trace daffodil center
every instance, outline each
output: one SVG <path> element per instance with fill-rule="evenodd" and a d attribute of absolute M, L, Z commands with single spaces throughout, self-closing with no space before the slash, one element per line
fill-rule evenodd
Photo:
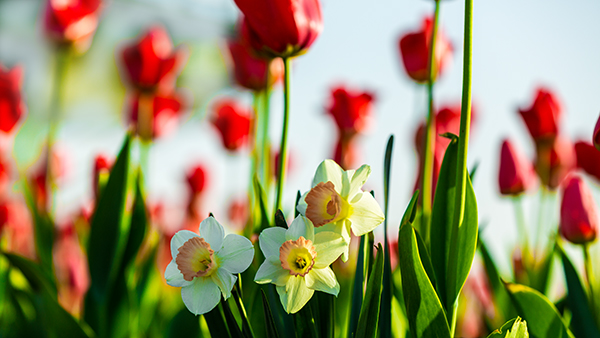
<path fill-rule="evenodd" d="M 289 271 L 291 275 L 304 277 L 313 267 L 317 254 L 311 241 L 301 236 L 297 241 L 290 240 L 286 241 L 280 248 L 280 256 L 281 266 L 285 269 Z"/>
<path fill-rule="evenodd" d="M 306 216 L 312 222 L 315 227 L 319 227 L 329 223 L 337 221 L 347 217 L 351 211 L 351 208 L 349 204 L 335 189 L 334 184 L 330 181 L 326 182 L 321 182 L 311 189 L 309 193 L 306 195 L 305 202 L 307 203 Z"/>
<path fill-rule="evenodd" d="M 193 237 L 187 241 L 178 249 L 179 253 L 177 255 L 175 260 L 178 268 L 182 273 L 184 280 L 191 281 L 196 277 L 204 277 L 209 276 L 216 270 L 217 266 L 214 255 L 214 251 L 210 248 L 210 244 L 206 242 L 203 238 L 197 237 Z"/>

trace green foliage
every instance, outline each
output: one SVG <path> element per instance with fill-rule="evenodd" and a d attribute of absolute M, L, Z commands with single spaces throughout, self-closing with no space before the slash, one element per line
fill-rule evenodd
<path fill-rule="evenodd" d="M 385 217 L 384 224 L 384 241 L 383 245 L 384 249 L 384 263 L 381 305 L 379 320 L 379 337 L 386 338 L 392 338 L 392 321 L 391 312 L 393 293 L 393 286 L 390 256 L 390 244 L 388 238 L 388 218 L 389 196 L 389 189 L 391 177 L 391 165 L 392 153 L 394 142 L 394 136 L 390 135 L 386 148 L 384 163 L 384 213 Z"/>
<path fill-rule="evenodd" d="M 377 253 L 374 266 L 369 276 L 365 296 L 362 305 L 356 333 L 356 337 L 376 337 L 378 328 L 378 319 L 380 312 L 380 306 L 382 289 L 383 271 L 383 261 L 384 255 L 382 247 L 380 243 L 377 248 Z"/>
<path fill-rule="evenodd" d="M 527 325 L 525 321 L 522 321 L 520 317 L 512 319 L 507 322 L 499 329 L 494 330 L 487 338 L 528 338 L 529 334 L 527 329 Z"/>

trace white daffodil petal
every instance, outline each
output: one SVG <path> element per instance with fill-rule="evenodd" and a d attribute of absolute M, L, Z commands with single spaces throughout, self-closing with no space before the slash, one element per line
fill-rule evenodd
<path fill-rule="evenodd" d="M 306 284 L 308 288 L 316 291 L 320 291 L 331 294 L 337 297 L 340 289 L 340 286 L 333 271 L 329 267 L 321 269 L 313 269 L 305 276 Z"/>
<path fill-rule="evenodd" d="M 282 304 L 287 313 L 296 313 L 308 302 L 314 293 L 314 290 L 307 288 L 304 277 L 295 276 L 290 278 L 285 286 L 277 286 L 277 290 Z"/>
<path fill-rule="evenodd" d="M 298 204 L 296 208 L 299 213 L 305 216 L 306 214 L 307 204 L 305 200 L 305 199 L 308 194 L 308 192 L 307 192 L 303 194 L 298 202 Z"/>
<path fill-rule="evenodd" d="M 314 246 L 317 253 L 314 266 L 315 268 L 320 269 L 327 267 L 331 264 L 347 250 L 348 243 L 344 240 L 340 234 L 327 231 L 329 232 L 319 232 L 315 237 Z"/>
<path fill-rule="evenodd" d="M 175 287 L 181 287 L 189 285 L 193 282 L 191 281 L 187 281 L 184 279 L 182 274 L 178 268 L 176 263 L 173 259 L 168 265 L 165 271 L 165 279 L 168 285 Z"/>
<path fill-rule="evenodd" d="M 316 171 L 312 184 L 313 187 L 317 185 L 318 183 L 331 181 L 334 185 L 336 191 L 340 192 L 342 187 L 342 176 L 343 170 L 335 161 L 331 160 L 324 160 L 319 166 Z"/>
<path fill-rule="evenodd" d="M 183 230 L 179 231 L 172 237 L 170 245 L 172 258 L 174 261 L 177 256 L 179 252 L 178 249 L 186 242 L 190 239 L 194 237 L 199 237 L 199 235 L 191 231 L 187 230 Z"/>
<path fill-rule="evenodd" d="M 353 212 L 349 219 L 351 223 L 352 232 L 353 232 L 355 236 L 361 236 L 371 231 L 384 221 L 384 215 L 379 205 L 373 196 L 370 193 L 364 192 L 358 194 L 352 204 Z"/>
<path fill-rule="evenodd" d="M 371 168 L 367 165 L 362 165 L 359 169 L 358 168 L 351 178 L 349 185 L 348 194 L 347 196 L 350 200 L 355 195 L 360 192 L 363 185 L 364 185 L 371 173 Z"/>
<path fill-rule="evenodd" d="M 272 227 L 263 230 L 259 236 L 259 245 L 265 257 L 275 256 L 279 257 L 279 250 L 281 246 L 286 240 L 285 238 L 286 234 L 286 229 L 279 227 Z"/>
<path fill-rule="evenodd" d="M 182 299 L 188 310 L 196 315 L 202 315 L 212 310 L 219 302 L 221 298 L 221 293 L 217 285 L 212 280 L 210 277 L 196 277 L 192 284 L 181 288 Z"/>
<path fill-rule="evenodd" d="M 259 268 L 256 274 L 254 281 L 260 284 L 273 283 L 279 286 L 284 285 L 288 282 L 287 281 L 291 275 L 287 270 L 283 269 L 280 262 L 279 257 L 271 256 L 266 259 Z"/>
<path fill-rule="evenodd" d="M 342 185 L 341 190 L 338 190 L 340 194 L 343 198 L 348 199 L 349 192 L 351 179 L 354 174 L 354 170 L 349 170 L 347 171 L 343 171 L 342 174 Z"/>
<path fill-rule="evenodd" d="M 296 240 L 301 236 L 308 240 L 313 241 L 314 239 L 314 226 L 310 220 L 302 215 L 298 215 L 292 222 L 285 234 L 285 240 Z"/>
<path fill-rule="evenodd" d="M 244 272 L 250 265 L 254 257 L 254 248 L 251 242 L 245 237 L 231 233 L 224 238 L 222 247 L 220 251 L 216 253 L 221 268 L 224 268 L 234 274 Z"/>
<path fill-rule="evenodd" d="M 224 230 L 221 224 L 213 217 L 209 217 L 200 223 L 199 230 L 200 236 L 205 239 L 205 241 L 209 243 L 211 247 L 215 252 L 220 250 L 222 246 L 224 235 Z"/>
<path fill-rule="evenodd" d="M 221 267 L 210 276 L 212 280 L 220 289 L 224 299 L 228 299 L 231 295 L 231 291 L 234 285 L 237 280 L 237 276 L 233 275 L 230 271 Z"/>

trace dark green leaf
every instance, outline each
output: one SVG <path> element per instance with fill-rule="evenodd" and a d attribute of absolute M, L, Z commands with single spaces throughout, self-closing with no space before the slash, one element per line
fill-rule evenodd
<path fill-rule="evenodd" d="M 53 276 L 53 264 L 52 253 L 55 234 L 54 223 L 45 210 L 38 209 L 38 205 L 35 198 L 32 193 L 31 186 L 27 183 L 25 185 L 24 194 L 33 219 L 34 233 L 34 240 L 36 252 L 42 268 L 48 276 Z"/>
<path fill-rule="evenodd" d="M 276 211 L 275 216 L 275 225 L 282 228 L 287 229 L 288 227 L 285 217 L 282 211 L 280 209 Z"/>
<path fill-rule="evenodd" d="M 401 222 L 401 226 L 408 223 L 413 223 L 415 219 L 417 210 L 416 204 L 417 205 L 419 194 L 419 190 L 416 190 L 413 195 L 403 215 Z"/>
<path fill-rule="evenodd" d="M 295 203 L 294 214 L 294 218 L 298 217 L 300 214 L 300 213 L 297 208 L 298 205 L 301 199 L 302 195 L 300 191 L 297 191 L 297 194 Z"/>
<path fill-rule="evenodd" d="M 224 316 L 232 338 L 241 338 L 245 337 L 243 336 L 239 326 L 231 310 L 227 301 L 222 299 L 220 303 L 222 307 Z"/>
<path fill-rule="evenodd" d="M 253 331 L 250 325 L 242 298 L 240 295 L 242 293 L 239 291 L 241 282 L 240 277 L 241 277 L 238 273 L 238 280 L 233 289 L 232 292 L 233 297 L 238 309 L 238 313 L 240 314 L 242 325 L 242 335 L 247 338 L 254 337 Z"/>
<path fill-rule="evenodd" d="M 496 310 L 500 315 L 500 323 L 509 318 L 516 316 L 516 312 L 511 302 L 508 294 L 505 288 L 495 263 L 491 256 L 489 251 L 483 240 L 479 239 L 478 243 L 483 262 L 484 267 L 491 290 L 494 306 Z M 498 326 L 500 324 L 496 322 Z"/>
<path fill-rule="evenodd" d="M 365 265 L 359 263 L 364 262 L 364 251 L 366 238 L 366 234 L 360 237 L 360 242 L 357 260 L 358 263 L 355 272 L 350 313 L 349 322 L 348 335 L 353 336 L 356 331 L 357 326 L 363 299 L 363 289 L 364 267 Z"/>
<path fill-rule="evenodd" d="M 265 294 L 263 290 L 261 288 L 261 293 L 263 306 L 264 316 L 265 318 L 266 338 L 279 338 L 279 337 L 270 307 Z"/>
<path fill-rule="evenodd" d="M 392 286 L 393 286 L 391 270 L 390 253 L 390 246 L 388 238 L 388 217 L 389 195 L 389 189 L 391 177 L 391 163 L 394 140 L 394 136 L 392 134 L 388 140 L 384 161 L 384 213 L 385 217 L 384 224 L 384 265 L 383 280 L 380 315 L 379 318 L 379 337 L 386 338 L 392 338 L 392 328 L 391 309 L 393 294 Z"/>
<path fill-rule="evenodd" d="M 231 337 L 226 323 L 220 310 L 220 306 L 216 306 L 214 309 L 209 312 L 204 314 L 205 320 L 209 329 L 211 337 Z"/>
<path fill-rule="evenodd" d="M 372 337 L 370 338 L 376 337 L 378 330 L 378 319 L 380 312 L 380 308 L 383 274 L 383 267 L 384 253 L 381 245 L 379 243 L 374 266 L 369 276 L 364 300 L 362 306 L 356 333 L 356 337 Z"/>
<path fill-rule="evenodd" d="M 41 294 L 45 294 L 55 299 L 57 294 L 56 287 L 53 280 L 48 277 L 47 275 L 37 263 L 19 255 L 3 252 L 2 253 L 8 260 L 10 264 L 20 270 L 29 283 L 34 292 Z"/>
<path fill-rule="evenodd" d="M 318 337 L 316 325 L 313 312 L 311 306 L 306 305 L 301 309 L 292 315 L 296 334 L 296 338 L 316 338 Z"/>
<path fill-rule="evenodd" d="M 143 191 L 143 185 L 142 172 L 138 170 L 138 174 L 133 205 L 129 230 L 129 235 L 123 256 L 122 263 L 121 265 L 123 270 L 134 260 L 146 234 L 148 223 L 148 218 Z"/>
<path fill-rule="evenodd" d="M 265 202 L 267 198 L 263 188 L 260 183 L 257 176 L 255 174 L 254 181 L 254 189 L 256 197 L 259 202 L 260 212 L 261 217 L 260 230 L 261 231 L 269 227 L 270 227 L 269 214 L 267 210 L 266 202 Z"/>
<path fill-rule="evenodd" d="M 168 326 L 166 336 L 167 338 L 194 337 L 198 337 L 201 335 L 198 317 L 191 313 L 188 309 L 184 307 L 173 317 Z"/>

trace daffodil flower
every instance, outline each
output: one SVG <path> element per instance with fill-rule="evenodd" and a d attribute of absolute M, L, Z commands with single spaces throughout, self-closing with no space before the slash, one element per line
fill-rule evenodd
<path fill-rule="evenodd" d="M 224 237 L 224 228 L 212 217 L 208 217 L 199 226 L 199 235 L 191 231 L 185 230 L 179 231 L 172 237 L 171 244 L 172 259 L 165 272 L 166 283 L 175 287 L 180 287 L 183 301 L 189 311 L 197 315 L 207 313 L 217 306 L 222 296 L 226 299 L 231 296 L 231 291 L 237 279 L 236 274 L 245 271 L 252 262 L 254 255 L 254 249 L 252 243 L 246 238 L 239 235 L 231 234 Z"/>
<path fill-rule="evenodd" d="M 275 283 L 282 305 L 287 313 L 296 313 L 309 301 L 315 291 L 321 291 L 338 296 L 340 287 L 335 275 L 329 266 L 340 256 L 345 249 L 346 245 L 340 235 L 332 232 L 321 232 L 314 235 L 314 227 L 311 221 L 299 214 L 287 230 L 280 227 L 267 228 L 259 235 L 259 245 L 266 259 L 260 267 L 255 277 L 255 282 L 262 284 L 267 283 Z"/>
<path fill-rule="evenodd" d="M 318 233 L 322 231 L 330 231 L 340 234 L 347 244 L 346 249 L 341 258 L 344 262 L 348 260 L 348 247 L 351 239 L 350 230 L 356 236 L 361 236 L 371 231 L 384 221 L 384 215 L 378 203 L 370 193 L 361 191 L 361 188 L 369 177 L 371 170 L 368 165 L 364 165 L 355 171 L 353 170 L 344 171 L 338 164 L 331 160 L 325 160 L 318 167 L 312 184 L 313 188 L 303 195 L 297 207 L 298 211 L 312 221 Z"/>

